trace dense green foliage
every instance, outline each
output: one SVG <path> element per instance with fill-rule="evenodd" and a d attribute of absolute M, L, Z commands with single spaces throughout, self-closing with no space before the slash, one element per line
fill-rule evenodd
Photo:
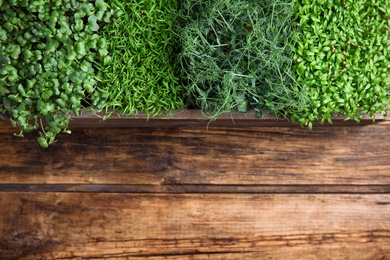
<path fill-rule="evenodd" d="M 88 95 L 94 91 L 98 79 L 95 75 L 94 62 L 106 56 L 105 40 L 95 33 L 99 28 L 99 23 L 103 21 L 108 22 L 110 18 L 110 12 L 106 12 L 107 6 L 103 0 L 96 0 L 96 2 L 83 1 L 41 0 L 14 0 L 6 1 L 0 0 L 0 99 L 0 113 L 8 113 L 14 125 L 18 125 L 22 132 L 37 129 L 40 123 L 43 129 L 38 140 L 42 148 L 55 141 L 56 135 L 61 132 L 68 132 L 67 128 L 71 114 L 79 114 L 82 107 L 82 102 Z M 42 118 L 47 122 L 47 126 L 42 126 Z"/>
<path fill-rule="evenodd" d="M 112 0 L 107 3 L 103 0 L 0 0 L 0 114 L 7 114 L 14 125 L 20 127 L 21 133 L 40 128 L 39 144 L 44 148 L 55 141 L 56 135 L 62 132 L 71 133 L 67 129 L 71 115 L 78 115 L 83 107 L 125 114 L 134 114 L 143 110 L 149 115 L 157 115 L 184 107 L 186 97 L 212 119 L 225 112 L 256 110 L 259 116 L 265 110 L 312 128 L 312 122 L 331 122 L 331 116 L 342 114 L 359 122 L 363 113 L 367 113 L 374 119 L 377 112 L 385 114 L 389 107 L 390 69 L 390 1 L 384 0 L 158 0 Z"/>
<path fill-rule="evenodd" d="M 390 1 L 384 0 L 297 0 L 295 6 L 295 16 L 294 20 L 296 27 L 294 50 L 294 69 L 298 75 L 298 82 L 309 92 L 311 101 L 310 105 L 303 114 L 296 114 L 295 118 L 310 128 L 313 121 L 323 122 L 327 120 L 331 122 L 330 117 L 336 113 L 343 114 L 358 121 L 360 120 L 362 113 L 368 113 L 374 119 L 375 113 L 382 112 L 384 114 L 389 103 L 389 95 L 390 43 L 388 31 L 390 27 Z"/>
<path fill-rule="evenodd" d="M 177 10 L 177 1 L 152 0 L 138 1 L 130 1 L 114 0 L 109 3 L 113 9 L 118 9 L 121 14 L 116 17 L 113 22 L 104 27 L 103 34 L 107 41 L 108 50 L 112 59 L 100 68 L 102 75 L 102 83 L 99 90 L 106 95 L 105 108 L 125 114 L 134 114 L 141 110 L 153 115 L 167 113 L 175 109 L 184 108 L 184 88 L 180 85 L 177 73 L 172 61 L 172 53 L 177 43 L 172 27 L 174 16 Z"/>
<path fill-rule="evenodd" d="M 293 33 L 291 26 L 291 18 L 293 14 L 293 2 L 283 0 L 266 0 L 262 1 L 246 0 L 183 0 L 179 28 L 182 50 L 179 57 L 182 73 L 183 82 L 196 105 L 213 118 L 222 113 L 236 110 L 245 111 L 252 108 L 260 113 L 265 109 L 277 115 L 287 116 L 291 114 L 299 114 L 308 104 L 307 95 L 295 81 L 292 69 L 293 54 L 290 48 L 290 39 Z"/>

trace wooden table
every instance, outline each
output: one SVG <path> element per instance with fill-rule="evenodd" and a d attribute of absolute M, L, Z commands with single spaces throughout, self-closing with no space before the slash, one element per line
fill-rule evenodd
<path fill-rule="evenodd" d="M 11 135 L 16 130 L 4 121 L 0 121 L 0 142 L 2 150 L 0 154 L 0 259 L 201 259 L 390 259 L 390 128 L 387 122 L 360 126 L 317 126 L 311 131 L 289 124 L 254 126 L 249 124 L 228 126 L 210 124 L 208 128 L 198 124 L 162 124 L 151 127 L 135 127 L 129 123 L 102 124 L 99 128 L 92 128 L 93 123 L 73 122 L 72 135 L 60 135 L 58 143 L 42 150 L 36 142 L 37 133 L 28 133 L 24 139 Z"/>

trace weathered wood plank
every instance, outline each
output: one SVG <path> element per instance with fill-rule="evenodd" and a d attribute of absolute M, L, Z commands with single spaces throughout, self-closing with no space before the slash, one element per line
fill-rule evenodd
<path fill-rule="evenodd" d="M 390 195 L 264 195 L 236 194 L 232 195 L 220 194 L 162 194 L 158 195 L 132 194 L 22 193 L 0 193 L 0 255 L 9 259 L 56 259 L 123 258 L 149 257 L 153 259 L 241 259 L 263 256 L 276 259 L 346 259 L 387 259 L 390 255 Z"/>
<path fill-rule="evenodd" d="M 149 117 L 146 113 L 141 112 L 136 115 L 119 115 L 114 113 L 103 122 L 102 118 L 107 115 L 105 112 L 91 113 L 84 108 L 79 116 L 71 116 L 71 127 L 91 127 L 95 128 L 108 127 L 123 127 L 127 128 L 132 127 L 201 127 L 209 126 L 226 127 L 270 127 L 300 127 L 299 124 L 293 123 L 289 120 L 278 117 L 265 111 L 260 118 L 256 117 L 256 111 L 252 110 L 243 113 L 239 112 L 228 113 L 224 113 L 218 116 L 216 120 L 211 120 L 198 109 L 190 109 L 174 110 L 169 114 L 156 117 Z M 390 112 L 385 116 L 379 113 L 375 114 L 375 123 L 368 114 L 363 114 L 359 123 L 353 120 L 349 120 L 345 121 L 346 116 L 336 115 L 332 117 L 333 125 L 344 126 L 363 126 L 373 124 L 373 123 L 390 124 Z M 313 126 L 320 126 L 319 122 L 313 122 Z M 332 126 L 326 122 L 324 126 Z M 0 119 L 2 118 L 0 114 Z"/>
<path fill-rule="evenodd" d="M 73 135 L 61 135 L 58 142 L 45 150 L 40 148 L 36 142 L 36 133 L 28 133 L 24 139 L 12 136 L 13 128 L 5 126 L 3 121 L 0 128 L 0 140 L 3 151 L 0 155 L 0 184 L 122 184 L 141 185 L 154 185 L 158 188 L 174 185 L 390 185 L 390 140 L 389 127 L 385 125 L 372 125 L 355 128 L 345 127 L 323 128 L 319 127 L 311 131 L 299 128 L 282 127 L 242 128 L 224 128 L 220 127 L 202 128 L 103 128 L 98 130 L 89 128 L 75 128 Z"/>
<path fill-rule="evenodd" d="M 274 115 L 264 111 L 261 118 L 256 118 L 256 112 L 253 110 L 243 113 L 238 112 L 234 113 L 225 113 L 218 116 L 217 120 L 210 121 L 199 109 L 188 109 L 184 110 L 175 110 L 169 115 L 164 115 L 157 117 L 148 118 L 147 114 L 142 112 L 135 116 L 126 116 L 113 114 L 105 121 L 100 120 L 107 114 L 103 113 L 98 113 L 92 114 L 85 110 L 82 111 L 81 115 L 72 118 L 71 126 L 100 128 L 103 127 L 189 127 L 204 127 L 208 126 L 227 127 L 278 127 L 300 127 L 299 124 L 295 124 L 286 119 L 278 118 Z M 372 118 L 364 113 L 359 124 L 352 120 L 345 121 L 346 116 L 336 116 L 332 117 L 333 125 L 346 126 L 361 126 L 373 124 Z M 390 118 L 390 114 L 384 117 L 381 113 L 375 115 L 376 122 L 387 124 Z M 320 126 L 319 122 L 314 122 L 315 127 Z M 331 126 L 327 122 L 325 125 Z"/>

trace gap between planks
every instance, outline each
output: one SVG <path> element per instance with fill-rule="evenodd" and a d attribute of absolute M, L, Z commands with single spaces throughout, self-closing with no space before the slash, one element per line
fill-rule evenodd
<path fill-rule="evenodd" d="M 212 185 L 208 184 L 202 185 L 143 185 L 121 184 L 33 184 L 0 184 L 0 192 L 63 192 L 70 193 L 74 192 L 89 193 L 178 193 L 195 194 L 199 193 L 206 194 L 233 194 L 244 194 L 248 193 L 253 194 L 390 194 L 390 185 Z"/>

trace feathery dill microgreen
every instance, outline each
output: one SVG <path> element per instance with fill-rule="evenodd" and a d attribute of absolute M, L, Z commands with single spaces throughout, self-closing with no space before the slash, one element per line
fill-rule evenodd
<path fill-rule="evenodd" d="M 322 123 L 327 119 L 331 124 L 331 116 L 337 113 L 342 114 L 359 122 L 363 113 L 368 113 L 375 121 L 375 113 L 385 113 L 389 103 L 389 93 L 390 81 L 389 77 L 390 61 L 390 42 L 389 37 L 390 19 L 390 2 L 386 0 L 373 1 L 365 0 L 354 1 L 350 0 L 297 0 L 295 4 L 295 15 L 294 22 L 296 26 L 296 32 L 293 43 L 294 57 L 295 63 L 294 68 L 297 74 L 297 80 L 310 94 L 310 106 L 306 108 L 303 114 L 294 116 L 301 124 L 311 126 L 313 121 L 318 121 Z"/>
<path fill-rule="evenodd" d="M 158 115 L 162 113 L 167 113 L 175 109 L 181 109 L 184 105 L 184 89 L 180 84 L 177 73 L 172 61 L 172 54 L 177 40 L 172 28 L 173 21 L 177 6 L 177 1 L 154 0 L 136 1 L 112 0 L 110 4 L 112 8 L 118 10 L 115 19 L 112 19 L 112 23 L 104 27 L 104 34 L 111 59 L 105 61 L 101 69 L 102 82 L 100 88 L 100 92 L 106 95 L 104 106 L 107 110 L 113 110 L 125 114 L 135 114 L 139 111 L 144 111 L 149 115 Z"/>
<path fill-rule="evenodd" d="M 243 111 L 253 108 L 260 113 L 265 109 L 277 115 L 287 116 L 298 113 L 307 106 L 308 99 L 306 94 L 295 81 L 292 69 L 292 59 L 293 55 L 290 49 L 290 38 L 292 34 L 291 23 L 291 18 L 293 14 L 293 2 L 284 0 L 266 0 L 262 1 L 242 0 L 183 0 L 181 7 L 180 23 L 177 29 L 181 39 L 182 49 L 178 59 L 182 69 L 181 73 L 184 85 L 186 86 L 193 103 L 197 104 L 210 118 L 216 118 L 219 114 L 236 110 Z"/>

